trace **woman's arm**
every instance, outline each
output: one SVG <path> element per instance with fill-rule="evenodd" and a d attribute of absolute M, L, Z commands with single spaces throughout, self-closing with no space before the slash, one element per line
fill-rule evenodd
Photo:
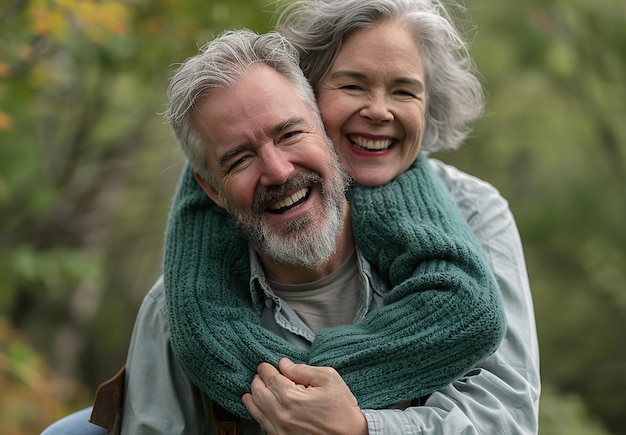
<path fill-rule="evenodd" d="M 339 372 L 357 398 L 362 408 L 384 408 L 404 400 L 421 397 L 456 380 L 496 349 L 504 333 L 504 317 L 498 288 L 481 248 L 446 188 L 432 172 L 425 157 L 419 156 L 413 166 L 390 182 L 378 187 L 353 186 L 349 195 L 355 235 L 359 247 L 368 260 L 377 266 L 379 272 L 392 286 L 381 307 L 367 315 L 363 321 L 357 324 L 320 331 L 313 344 L 308 363 L 314 365 L 329 365 Z M 373 374 L 364 379 L 361 370 L 365 360 L 373 369 Z M 380 373 L 393 373 L 393 376 L 381 376 Z"/>
<path fill-rule="evenodd" d="M 533 304 L 520 236 L 513 216 L 506 201 L 495 188 L 485 182 L 440 162 L 431 160 L 431 165 L 448 189 L 477 238 L 497 279 L 501 294 L 507 322 L 506 335 L 497 350 L 478 364 L 478 369 L 431 395 L 424 406 L 410 408 L 405 411 L 365 411 L 371 433 L 396 433 L 393 428 L 410 427 L 423 434 L 456 433 L 481 434 L 487 433 L 532 434 L 538 433 L 538 414 L 540 390 L 539 352 Z"/>

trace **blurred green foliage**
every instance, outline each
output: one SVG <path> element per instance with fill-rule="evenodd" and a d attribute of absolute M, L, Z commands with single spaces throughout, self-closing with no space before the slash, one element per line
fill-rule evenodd
<path fill-rule="evenodd" d="M 71 410 L 88 405 L 95 385 L 116 372 L 124 360 L 138 304 L 159 274 L 164 226 L 183 158 L 172 135 L 158 114 L 165 106 L 165 89 L 176 64 L 196 53 L 198 47 L 224 29 L 246 27 L 262 32 L 271 28 L 273 7 L 268 0 L 227 1 L 121 0 L 7 0 L 0 8 L 0 393 L 0 432 L 10 434 L 32 433 Z M 509 201 L 516 217 L 524 243 L 535 303 L 542 361 L 541 435 L 626 433 L 626 382 L 621 375 L 626 368 L 626 354 L 621 331 L 626 330 L 626 228 L 622 223 L 626 210 L 626 4 L 620 0 L 500 0 L 466 0 L 471 22 L 462 14 L 459 22 L 473 40 L 471 49 L 488 92 L 487 110 L 464 149 L 438 157 L 496 185 Z"/>
<path fill-rule="evenodd" d="M 6 320 L 0 318 L 0 392 L 0 431 L 6 435 L 30 434 L 37 433 L 51 422 L 65 415 L 80 405 L 89 401 L 92 394 L 79 379 L 64 378 L 56 375 L 40 353 L 36 351 L 25 337 L 11 326 Z"/>
<path fill-rule="evenodd" d="M 542 402 L 541 434 L 577 433 L 567 424 L 573 417 L 589 415 L 616 434 L 626 434 L 626 382 L 621 374 L 626 367 L 626 349 L 623 345 L 623 332 L 626 328 L 626 228 L 623 224 L 626 202 L 626 9 L 624 2 L 605 0 L 592 2 L 575 0 L 571 1 L 497 2 L 468 2 L 479 30 L 472 49 L 489 94 L 486 116 L 476 125 L 474 135 L 460 151 L 444 156 L 446 160 L 494 184 L 510 202 L 523 239 L 535 305 L 541 352 L 542 379 L 546 387 Z M 563 407 L 572 405 L 587 412 L 564 411 Z M 558 430 L 554 415 L 560 415 L 561 425 Z"/>

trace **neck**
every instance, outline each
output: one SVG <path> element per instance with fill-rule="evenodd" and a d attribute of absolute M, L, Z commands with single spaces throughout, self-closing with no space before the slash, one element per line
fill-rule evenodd
<path fill-rule="evenodd" d="M 336 238 L 336 246 L 335 251 L 328 261 L 312 268 L 285 264 L 278 264 L 255 247 L 264 271 L 266 277 L 271 280 L 285 284 L 300 284 L 317 281 L 327 276 L 339 268 L 345 261 L 351 253 L 355 246 L 355 242 L 353 237 L 349 206 L 346 204 L 343 214 L 343 225 Z"/>

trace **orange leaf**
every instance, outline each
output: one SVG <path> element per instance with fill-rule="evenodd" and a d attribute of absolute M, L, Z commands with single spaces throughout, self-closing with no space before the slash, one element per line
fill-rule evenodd
<path fill-rule="evenodd" d="M 8 77 L 8 76 L 10 69 L 9 65 L 5 62 L 0 61 L 0 78 L 4 78 Z"/>
<path fill-rule="evenodd" d="M 0 112 L 0 131 L 8 131 L 12 129 L 13 125 L 13 119 L 7 114 L 1 111 Z"/>

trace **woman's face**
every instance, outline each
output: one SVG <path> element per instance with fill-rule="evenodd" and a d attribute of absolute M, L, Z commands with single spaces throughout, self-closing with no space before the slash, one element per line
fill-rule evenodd
<path fill-rule="evenodd" d="M 347 171 L 359 184 L 370 186 L 384 184 L 406 170 L 415 159 L 420 149 L 425 123 L 426 76 L 419 48 L 406 28 L 397 22 L 388 21 L 371 28 L 359 29 L 347 37 L 335 61 L 317 88 L 318 103 L 327 133 L 335 145 L 338 154 Z"/>

